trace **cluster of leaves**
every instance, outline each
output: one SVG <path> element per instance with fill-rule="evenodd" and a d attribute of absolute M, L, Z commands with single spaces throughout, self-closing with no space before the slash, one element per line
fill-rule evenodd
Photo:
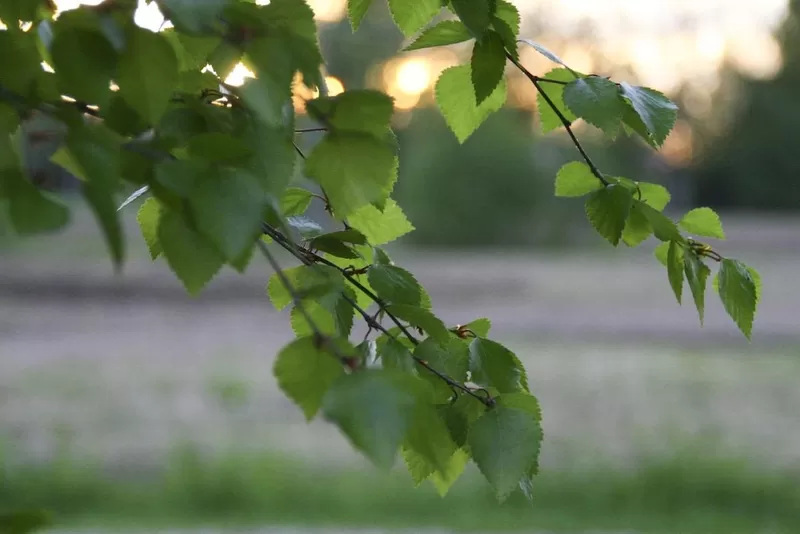
<path fill-rule="evenodd" d="M 449 326 L 434 314 L 430 297 L 410 272 L 394 264 L 382 246 L 413 230 L 402 210 L 391 198 L 398 168 L 397 141 L 391 129 L 393 99 L 377 90 L 349 90 L 335 96 L 326 96 L 313 13 L 304 0 L 273 0 L 263 7 L 245 0 L 155 0 L 173 27 L 156 33 L 141 28 L 132 20 L 137 0 L 114 0 L 54 16 L 50 3 L 39 0 L 3 1 L 0 14 L 7 27 L 0 35 L 0 126 L 0 198 L 17 233 L 25 235 L 57 230 L 68 222 L 68 211 L 57 197 L 33 185 L 30 160 L 42 152 L 81 179 L 83 196 L 96 214 L 117 267 L 123 263 L 125 250 L 117 206 L 118 196 L 136 188 L 120 208 L 145 195 L 137 217 L 152 258 L 163 257 L 190 294 L 197 294 L 226 265 L 242 273 L 258 249 L 276 270 L 266 289 L 276 309 L 291 307 L 290 323 L 297 338 L 279 353 L 274 369 L 280 387 L 311 419 L 320 413 L 378 466 L 389 468 L 400 451 L 416 483 L 429 480 L 444 494 L 472 459 L 502 499 L 517 490 L 529 495 L 542 441 L 541 412 L 518 356 L 489 337 L 489 320 Z M 571 121 L 579 117 L 611 134 L 636 133 L 655 147 L 663 142 L 675 121 L 675 106 L 657 91 L 577 73 L 537 43 L 527 42 L 562 66 L 542 78 L 532 75 L 518 62 L 519 14 L 506 0 L 388 0 L 393 19 L 407 37 L 420 33 L 408 50 L 475 40 L 470 63 L 444 70 L 436 85 L 436 99 L 455 136 L 463 143 L 506 99 L 505 67 L 510 60 L 538 89 L 545 130 L 564 126 L 585 159 L 563 167 L 556 178 L 557 196 L 585 196 L 589 222 L 613 244 L 637 245 L 652 235 L 665 243 L 658 250 L 679 300 L 686 277 L 702 318 L 708 259 L 721 261 L 717 287 L 725 307 L 747 336 L 750 332 L 758 290 L 756 272 L 681 234 L 679 227 L 699 235 L 723 237 L 718 217 L 706 208 L 690 212 L 676 225 L 661 213 L 670 198 L 663 186 L 604 176 L 591 161 L 571 131 Z M 292 93 L 298 77 L 321 95 L 304 103 L 306 112 L 326 133 L 307 156 L 297 147 Z M 305 215 L 315 198 L 343 229 L 329 232 Z M 223 80 L 240 61 L 256 74 L 240 87 L 230 87 Z M 348 15 L 355 30 L 369 9 L 371 0 L 349 0 Z M 297 267 L 281 270 L 271 250 L 278 246 L 297 258 Z M 359 343 L 353 340 L 355 318 L 364 319 L 369 330 Z M 308 177 L 315 187 L 302 187 L 297 175 Z"/>

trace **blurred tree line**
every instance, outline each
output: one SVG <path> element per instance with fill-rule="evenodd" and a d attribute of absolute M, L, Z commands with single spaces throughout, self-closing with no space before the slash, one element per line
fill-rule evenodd
<path fill-rule="evenodd" d="M 723 82 L 716 102 L 720 103 L 712 113 L 724 116 L 722 131 L 705 132 L 699 128 L 697 148 L 700 156 L 691 170 L 695 177 L 696 201 L 713 207 L 788 211 L 800 208 L 800 162 L 794 152 L 800 140 L 800 0 L 790 0 L 787 17 L 777 36 L 783 57 L 783 65 L 777 76 L 769 80 L 754 80 L 741 75 L 731 68 L 725 68 Z"/>

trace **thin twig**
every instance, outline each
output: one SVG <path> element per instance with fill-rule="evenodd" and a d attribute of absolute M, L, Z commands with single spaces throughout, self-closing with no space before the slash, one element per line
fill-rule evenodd
<path fill-rule="evenodd" d="M 364 293 L 379 306 L 379 310 L 384 312 L 398 327 L 403 333 L 415 346 L 420 343 L 397 318 L 386 309 L 386 305 L 380 298 L 358 281 L 352 273 L 309 250 L 298 246 L 277 230 L 267 223 L 263 223 L 262 228 L 265 234 L 270 236 L 277 243 L 306 265 L 321 264 L 334 268 L 356 287 Z M 492 406 L 495 401 L 489 396 L 483 397 L 468 387 L 455 380 L 431 366 L 427 362 L 412 354 L 412 357 L 417 364 L 426 369 L 448 384 L 452 388 L 463 392 L 475 398 L 487 406 Z M 343 295 L 344 299 L 361 315 L 370 329 L 378 331 L 396 341 L 400 342 L 393 334 L 358 304 L 356 300 L 347 295 Z"/>
<path fill-rule="evenodd" d="M 317 127 L 313 128 L 307 128 L 295 129 L 294 132 L 297 133 L 301 133 L 322 132 L 326 132 L 328 129 L 324 127 Z"/>
<path fill-rule="evenodd" d="M 348 358 L 340 353 L 334 344 L 327 343 L 327 337 L 318 326 L 305 307 L 301 298 L 280 266 L 264 242 L 260 238 L 257 242 L 258 247 L 269 263 L 294 302 L 295 306 L 307 322 L 313 333 L 315 338 L 320 345 L 326 345 L 342 364 L 347 364 Z"/>
<path fill-rule="evenodd" d="M 593 173 L 601 182 L 604 186 L 608 186 L 610 183 L 599 169 L 594 163 L 586 152 L 584 148 L 577 138 L 572 129 L 570 120 L 565 116 L 552 99 L 543 89 L 540 84 L 542 80 L 529 71 L 517 60 L 510 54 L 506 52 L 507 57 L 533 84 L 545 100 L 548 105 L 555 113 L 565 128 L 572 141 Z"/>

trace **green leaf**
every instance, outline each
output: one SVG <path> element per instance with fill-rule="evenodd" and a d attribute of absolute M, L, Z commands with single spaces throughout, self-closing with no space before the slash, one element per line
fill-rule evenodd
<path fill-rule="evenodd" d="M 674 125 L 677 118 L 677 106 L 660 92 L 645 87 L 633 86 L 625 82 L 619 84 L 623 99 L 634 113 L 626 113 L 625 123 L 640 134 L 654 147 L 660 147 L 663 143 Z"/>
<path fill-rule="evenodd" d="M 420 402 L 416 407 L 405 441 L 404 448 L 412 451 L 431 467 L 431 472 L 447 472 L 450 458 L 455 454 L 457 447 L 451 437 L 448 429 L 440 414 L 431 404 Z"/>
<path fill-rule="evenodd" d="M 517 43 L 517 38 L 519 33 L 520 19 L 519 13 L 516 7 L 512 4 L 503 0 L 497 0 L 496 12 L 492 19 L 492 25 L 501 37 L 507 51 L 511 54 L 513 58 L 518 60 L 519 57 Z"/>
<path fill-rule="evenodd" d="M 533 415 L 521 409 L 499 406 L 488 411 L 476 421 L 470 430 L 468 440 L 473 459 L 482 473 L 493 487 L 499 500 L 504 500 L 515 488 L 528 471 L 537 463 L 542 436 L 542 431 L 539 423 Z"/>
<path fill-rule="evenodd" d="M 591 194 L 585 204 L 585 210 L 588 218 L 594 228 L 613 245 L 617 246 L 621 238 L 631 207 L 633 200 L 631 192 L 623 186 L 612 184 Z"/>
<path fill-rule="evenodd" d="M 455 453 L 450 457 L 444 470 L 442 471 L 436 471 L 431 474 L 429 478 L 439 494 L 442 498 L 446 496 L 451 486 L 456 482 L 463 472 L 470 459 L 469 455 L 462 449 L 457 449 Z"/>
<path fill-rule="evenodd" d="M 582 162 L 573 161 L 568 163 L 561 167 L 557 174 L 555 184 L 555 196 L 560 197 L 580 197 L 603 188 L 603 184 L 592 172 L 588 165 Z"/>
<path fill-rule="evenodd" d="M 327 419 L 337 424 L 354 446 L 361 451 L 378 467 L 388 470 L 394 462 L 398 448 L 403 440 L 410 425 L 417 402 L 414 379 L 408 375 L 385 370 L 366 370 L 354 374 L 341 376 L 332 385 L 325 396 L 323 403 L 323 413 Z"/>
<path fill-rule="evenodd" d="M 191 295 L 197 295 L 214 276 L 224 264 L 225 260 L 217 250 L 205 239 L 189 227 L 178 212 L 165 211 L 159 220 L 158 237 L 164 255 L 170 267 Z"/>
<path fill-rule="evenodd" d="M 312 420 L 322 405 L 323 399 L 333 383 L 344 374 L 342 364 L 337 360 L 337 356 L 320 340 L 312 336 L 296 339 L 280 351 L 275 362 L 273 371 L 281 390 L 302 409 L 308 421 Z"/>
<path fill-rule="evenodd" d="M 692 293 L 693 297 L 699 315 L 701 326 L 704 321 L 704 298 L 707 279 L 711 273 L 709 268 L 705 264 L 698 255 L 692 252 L 684 253 L 684 269 L 687 281 Z"/>
<path fill-rule="evenodd" d="M 307 176 L 319 183 L 326 192 L 336 216 L 340 218 L 347 217 L 359 209 L 384 198 L 393 180 L 393 173 L 395 166 L 395 153 L 389 144 L 366 134 L 341 134 L 329 133 L 314 149 L 306 160 L 305 168 Z"/>
<path fill-rule="evenodd" d="M 503 79 L 506 60 L 503 40 L 497 32 L 489 30 L 480 41 L 475 42 L 471 58 L 471 75 L 477 103 L 479 105 L 493 93 Z"/>
<path fill-rule="evenodd" d="M 750 275 L 754 282 L 756 290 L 756 304 L 761 300 L 762 288 L 762 280 L 760 274 L 753 267 L 747 267 L 748 271 Z M 712 284 L 715 292 L 719 293 L 719 272 L 714 277 Z"/>
<path fill-rule="evenodd" d="M 489 96 L 478 105 L 472 83 L 471 68 L 468 64 L 449 68 L 442 72 L 436 84 L 435 90 L 437 103 L 441 110 L 449 127 L 455 134 L 461 144 L 493 113 L 501 108 L 505 104 L 507 93 L 506 81 L 503 79 Z"/>
<path fill-rule="evenodd" d="M 17 234 L 23 236 L 54 232 L 62 228 L 68 223 L 70 218 L 68 209 L 58 201 L 43 194 L 17 169 L 6 169 L 0 173 L 0 190 L 5 190 L 5 195 L 10 202 L 9 211 L 11 222 Z"/>
<path fill-rule="evenodd" d="M 387 311 L 403 321 L 406 321 L 412 325 L 421 329 L 434 339 L 440 343 L 446 343 L 449 339 L 449 333 L 443 322 L 430 311 L 420 307 L 401 304 L 394 304 L 387 307 Z"/>
<path fill-rule="evenodd" d="M 455 20 L 446 20 L 440 22 L 433 26 L 424 30 L 418 38 L 403 50 L 409 51 L 433 47 L 450 45 L 466 41 L 473 38 L 469 31 L 462 22 Z"/>
<path fill-rule="evenodd" d="M 179 62 L 181 72 L 186 74 L 193 73 L 199 74 L 198 71 L 204 69 L 209 62 L 209 57 L 214 50 L 218 47 L 221 41 L 220 37 L 196 36 L 176 31 L 173 29 L 167 29 L 160 32 L 172 44 Z M 219 80 L 210 72 L 204 74 L 211 83 L 210 88 L 217 88 L 219 84 Z"/>
<path fill-rule="evenodd" d="M 670 247 L 670 243 L 664 242 L 657 246 L 654 251 L 654 255 L 659 262 L 665 267 L 669 266 L 668 265 L 668 252 Z"/>
<path fill-rule="evenodd" d="M 207 173 L 196 185 L 189 197 L 189 202 L 198 230 L 206 236 L 228 260 L 235 260 L 252 244 L 259 233 L 262 214 L 267 200 L 256 179 L 246 171 L 235 169 L 222 169 L 216 173 Z"/>
<path fill-rule="evenodd" d="M 43 511 L 33 510 L 16 511 L 0 513 L 0 531 L 4 534 L 28 534 L 40 531 L 52 525 L 52 518 L 49 513 Z"/>
<path fill-rule="evenodd" d="M 415 370 L 415 363 L 409 348 L 402 343 L 391 337 L 384 337 L 377 342 L 377 353 L 383 368 L 399 370 L 404 372 L 413 373 Z"/>
<path fill-rule="evenodd" d="M 758 300 L 758 289 L 757 278 L 753 276 L 753 271 L 740 261 L 731 259 L 723 259 L 718 274 L 719 294 L 726 312 L 734 321 L 747 339 L 751 339 L 752 327 Z"/>
<path fill-rule="evenodd" d="M 177 58 L 173 48 L 163 36 L 143 29 L 137 28 L 129 33 L 125 49 L 120 58 L 116 80 L 120 88 L 120 93 L 129 105 L 151 124 L 156 124 L 166 110 L 173 92 L 179 81 L 179 67 Z"/>
<path fill-rule="evenodd" d="M 641 196 L 641 201 L 646 203 L 658 211 L 663 211 L 666 206 L 672 197 L 666 188 L 660 185 L 646 182 L 639 182 L 638 185 Z"/>
<path fill-rule="evenodd" d="M 124 259 L 124 239 L 122 227 L 118 215 L 117 206 L 113 194 L 113 190 L 103 185 L 91 181 L 83 185 L 83 196 L 91 207 L 102 230 L 116 269 L 120 268 Z"/>
<path fill-rule="evenodd" d="M 662 241 L 682 241 L 684 240 L 676 224 L 669 218 L 660 211 L 647 204 L 639 203 L 640 210 L 648 220 L 656 238 Z"/>
<path fill-rule="evenodd" d="M 49 15 L 53 7 L 43 0 L 4 0 L 0 6 L 0 19 L 7 23 L 11 22 L 15 23 L 18 21 L 35 21 L 37 18 L 37 11 L 47 9 Z"/>
<path fill-rule="evenodd" d="M 242 50 L 232 45 L 226 41 L 222 41 L 210 54 L 208 58 L 208 62 L 212 67 L 214 71 L 221 80 L 225 80 L 240 61 L 242 57 Z"/>
<path fill-rule="evenodd" d="M 678 224 L 687 231 L 702 236 L 724 240 L 726 238 L 723 229 L 721 221 L 717 213 L 710 208 L 705 207 L 694 209 L 687 213 Z"/>
<path fill-rule="evenodd" d="M 664 244 L 668 246 L 666 261 L 666 265 L 668 274 L 668 278 L 678 303 L 681 305 L 684 276 L 684 248 L 678 243 L 674 241 Z"/>
<path fill-rule="evenodd" d="M 406 217 L 402 210 L 392 198 L 386 200 L 383 212 L 372 205 L 365 206 L 352 213 L 348 218 L 348 224 L 365 235 L 372 245 L 382 245 L 393 241 L 414 230 L 413 226 Z"/>
<path fill-rule="evenodd" d="M 632 204 L 630 213 L 625 225 L 622 235 L 623 242 L 630 247 L 637 246 L 646 240 L 653 232 L 653 230 L 649 220 L 642 210 L 643 203 L 635 199 Z"/>
<path fill-rule="evenodd" d="M 161 254 L 162 250 L 158 237 L 158 227 L 162 209 L 157 199 L 150 197 L 141 206 L 137 214 L 137 220 L 143 237 L 146 243 L 151 259 L 154 260 Z"/>
<path fill-rule="evenodd" d="M 487 408 L 482 402 L 469 395 L 459 395 L 454 402 L 449 402 L 441 408 L 444 418 L 454 442 L 460 447 L 467 449 L 467 441 L 470 427 L 486 412 Z"/>
<path fill-rule="evenodd" d="M 369 283 L 377 294 L 384 302 L 394 304 L 404 304 L 414 306 L 422 305 L 424 290 L 413 275 L 405 269 L 391 265 L 373 265 L 368 272 Z"/>
<path fill-rule="evenodd" d="M 359 258 L 359 254 L 353 249 L 352 245 L 353 241 L 349 238 L 345 237 L 347 233 L 353 232 L 363 238 L 363 235 L 354 230 L 346 230 L 341 232 L 336 232 L 320 235 L 312 239 L 310 243 L 311 248 L 322 251 L 330 255 L 342 258 L 350 258 L 354 259 Z"/>
<path fill-rule="evenodd" d="M 469 345 L 471 381 L 483 387 L 492 387 L 501 393 L 513 392 L 522 390 L 527 391 L 528 387 L 526 374 L 523 365 L 513 352 L 496 342 L 480 337 L 474 339 Z"/>
<path fill-rule="evenodd" d="M 208 132 L 193 136 L 189 139 L 188 148 L 189 153 L 193 158 L 203 160 L 214 163 L 227 163 L 231 164 L 240 163 L 248 159 L 252 154 L 251 149 L 242 141 L 222 132 Z"/>
<path fill-rule="evenodd" d="M 620 97 L 617 84 L 606 78 L 595 76 L 589 76 L 584 78 L 580 78 L 571 82 L 565 87 L 563 96 L 565 104 L 578 116 L 600 129 L 613 138 L 617 135 L 626 109 L 626 104 Z"/>
<path fill-rule="evenodd" d="M 457 382 L 466 382 L 470 363 L 469 360 L 469 355 L 462 344 L 449 344 L 446 349 L 432 337 L 424 340 L 414 349 L 414 357 L 425 362 L 438 372 L 443 373 Z M 434 383 L 442 383 L 440 378 L 425 370 L 420 370 L 421 375 L 427 378 L 431 378 Z"/>
<path fill-rule="evenodd" d="M 537 421 L 541 423 L 542 419 L 542 412 L 538 399 L 534 396 L 527 392 L 516 392 L 514 393 L 505 393 L 496 398 L 497 403 L 508 408 L 515 408 L 527 412 L 534 416 Z"/>
<path fill-rule="evenodd" d="M 404 35 L 408 36 L 412 35 L 421 29 L 429 22 L 440 12 L 442 7 L 441 0 L 389 0 L 389 6 L 392 17 L 395 23 Z"/>
<path fill-rule="evenodd" d="M 350 90 L 333 97 L 323 97 L 308 101 L 306 107 L 310 116 L 319 122 L 325 124 L 332 130 L 342 133 L 366 133 L 382 139 L 388 131 L 394 108 L 393 98 L 384 93 L 374 90 Z"/>
<path fill-rule="evenodd" d="M 368 10 L 371 5 L 373 0 L 347 0 L 347 8 L 348 16 L 353 31 L 356 31 L 359 27 Z"/>
<path fill-rule="evenodd" d="M 451 0 L 451 4 L 455 13 L 475 37 L 480 40 L 483 36 L 485 31 L 489 26 L 492 20 L 494 3 L 489 0 Z"/>
<path fill-rule="evenodd" d="M 304 299 L 316 299 L 320 301 L 319 297 L 335 293 L 334 298 L 338 298 L 338 294 L 344 290 L 344 280 L 341 274 L 337 269 L 323 265 L 316 265 L 312 266 L 302 265 L 297 267 L 283 270 L 284 275 L 295 292 Z M 276 273 L 270 277 L 267 288 L 270 299 L 277 310 L 281 310 L 293 302 L 293 296 Z"/>
<path fill-rule="evenodd" d="M 487 318 L 479 318 L 463 326 L 467 329 L 471 331 L 478 337 L 488 337 L 491 327 L 491 321 Z"/>
<path fill-rule="evenodd" d="M 281 210 L 286 217 L 291 216 L 302 215 L 308 208 L 313 197 L 312 192 L 302 188 L 290 187 L 285 190 L 280 200 Z"/>
<path fill-rule="evenodd" d="M 551 107 L 541 93 L 537 93 L 537 108 L 543 133 L 547 133 L 563 126 L 561 121 L 557 114 Z M 545 92 L 550 98 L 555 106 L 564 116 L 569 122 L 573 121 L 577 118 L 573 112 L 567 107 L 564 101 L 564 94 L 565 86 L 561 84 L 542 82 L 540 84 Z M 568 69 L 564 68 L 556 68 L 545 74 L 544 78 L 551 80 L 565 82 L 571 82 L 576 79 L 577 75 Z"/>
<path fill-rule="evenodd" d="M 41 59 L 35 44 L 35 32 L 29 32 L 25 33 L 12 31 L 0 31 L 0 57 L 4 58 L 3 66 L 0 70 L 0 85 L 20 95 L 28 95 L 34 82 L 41 71 Z"/>
<path fill-rule="evenodd" d="M 155 0 L 164 14 L 180 29 L 193 33 L 203 33 L 217 26 L 218 20 L 229 0 Z"/>
<path fill-rule="evenodd" d="M 99 32 L 74 27 L 62 28 L 56 22 L 56 30 L 51 51 L 51 55 L 60 91 L 76 99 L 104 107 L 108 104 L 111 93 L 110 82 L 115 70 L 117 55 L 111 43 Z"/>
<path fill-rule="evenodd" d="M 310 315 L 315 326 L 323 335 L 338 336 L 345 338 L 349 336 L 353 325 L 354 308 L 340 296 L 331 295 L 325 306 L 310 300 L 303 301 L 303 309 Z M 290 316 L 291 326 L 297 337 L 316 335 L 318 331 L 312 328 L 301 309 L 296 306 L 292 310 Z"/>

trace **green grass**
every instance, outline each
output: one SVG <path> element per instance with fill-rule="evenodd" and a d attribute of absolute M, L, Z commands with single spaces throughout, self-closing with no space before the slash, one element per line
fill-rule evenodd
<path fill-rule="evenodd" d="M 0 483 L 0 510 L 42 508 L 52 511 L 59 527 L 124 525 L 128 527 L 291 524 L 306 525 L 371 526 L 420 528 L 439 527 L 470 531 L 499 531 L 545 529 L 558 532 L 576 532 L 605 529 L 643 532 L 718 533 L 800 532 L 800 490 L 796 475 L 758 472 L 742 461 L 713 459 L 692 455 L 656 463 L 647 463 L 628 471 L 608 469 L 574 472 L 545 472 L 540 476 L 533 504 L 516 495 L 503 505 L 497 504 L 485 482 L 473 471 L 466 474 L 443 500 L 427 485 L 415 489 L 407 475 L 399 471 L 388 474 L 352 468 L 336 470 L 308 467 L 296 460 L 265 453 L 203 458 L 188 448 L 175 453 L 164 471 L 131 470 L 101 473 L 64 458 L 48 465 L 7 467 Z"/>

